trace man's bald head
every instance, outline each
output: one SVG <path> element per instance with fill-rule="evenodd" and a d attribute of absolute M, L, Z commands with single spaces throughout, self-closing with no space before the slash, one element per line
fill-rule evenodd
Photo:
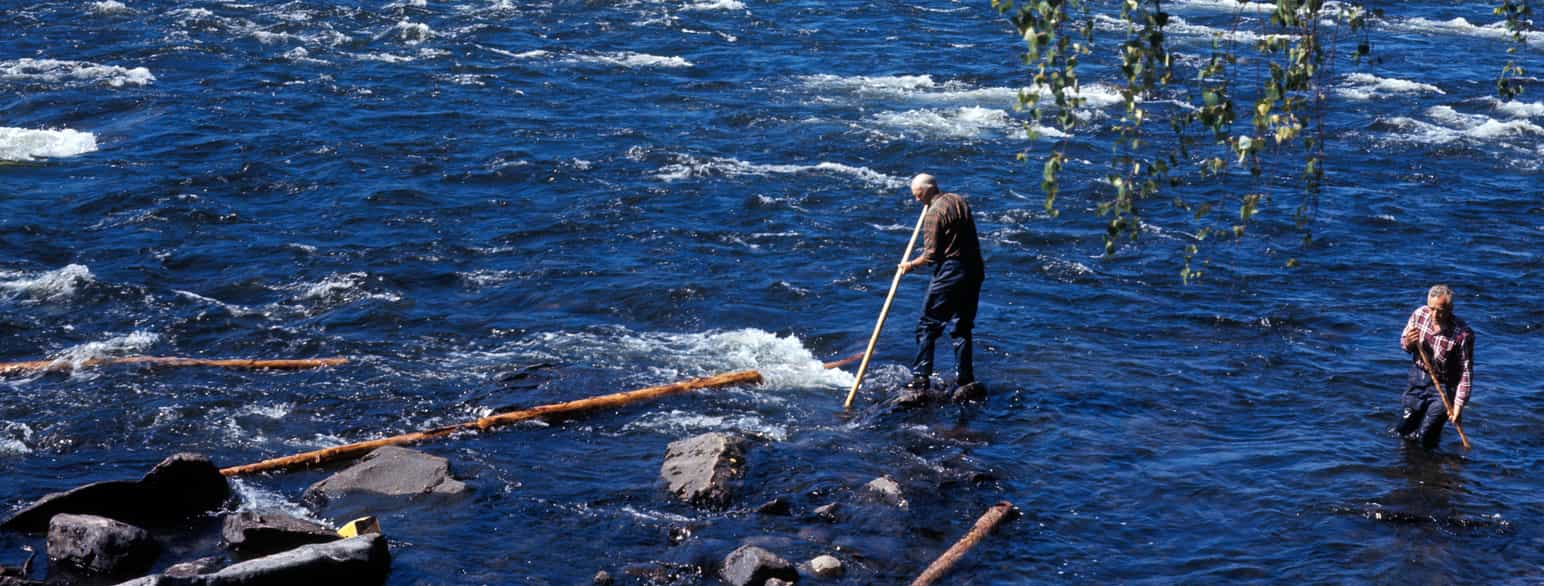
<path fill-rule="evenodd" d="M 913 195 L 916 200 L 926 202 L 935 194 L 939 192 L 935 177 L 929 174 L 924 173 L 916 175 L 911 181 L 910 186 Z"/>

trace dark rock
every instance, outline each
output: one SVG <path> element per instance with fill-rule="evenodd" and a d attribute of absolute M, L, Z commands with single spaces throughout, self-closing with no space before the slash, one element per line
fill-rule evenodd
<path fill-rule="evenodd" d="M 304 545 L 329 542 L 341 539 L 337 533 L 322 525 L 283 513 L 273 512 L 258 513 L 251 510 L 225 516 L 222 532 L 223 540 L 229 549 L 250 555 L 269 555 Z"/>
<path fill-rule="evenodd" d="M 697 506 L 720 507 L 727 505 L 732 495 L 731 479 L 742 476 L 744 472 L 743 438 L 715 432 L 680 440 L 669 444 L 664 462 L 661 467 L 661 475 L 666 481 L 671 494 L 683 501 Z"/>
<path fill-rule="evenodd" d="M 831 503 L 815 508 L 813 512 L 816 516 L 822 520 L 833 523 L 840 520 L 841 506 L 837 503 Z"/>
<path fill-rule="evenodd" d="M 926 390 L 903 388 L 897 395 L 894 401 L 894 405 L 899 408 L 915 408 L 927 405 L 931 401 L 931 396 Z"/>
<path fill-rule="evenodd" d="M 987 390 L 984 384 L 980 382 L 973 382 L 956 387 L 951 394 L 951 398 L 955 403 L 960 403 L 983 400 L 987 394 Z"/>
<path fill-rule="evenodd" d="M 764 582 L 764 586 L 792 586 L 794 582 L 784 580 L 776 578 L 770 578 Z"/>
<path fill-rule="evenodd" d="M 321 505 L 360 493 L 395 497 L 425 495 L 458 495 L 467 492 L 466 485 L 452 477 L 446 459 L 410 449 L 393 446 L 386 446 L 373 451 L 354 465 L 309 487 L 303 494 L 303 499 L 311 504 Z"/>
<path fill-rule="evenodd" d="M 795 583 L 798 579 L 797 571 L 789 562 L 764 549 L 755 546 L 747 545 L 736 549 L 725 558 L 721 572 L 721 576 L 725 582 L 733 586 L 745 586 L 750 585 L 763 586 L 771 579 L 780 579 Z"/>
<path fill-rule="evenodd" d="M 908 504 L 898 484 L 887 475 L 876 478 L 864 486 L 864 493 L 871 497 L 903 509 L 907 508 Z"/>
<path fill-rule="evenodd" d="M 65 568 L 98 574 L 115 575 L 130 574 L 150 569 L 160 549 L 144 529 L 107 518 L 88 515 L 60 514 L 51 518 L 47 539 L 48 556 L 51 563 Z"/>
<path fill-rule="evenodd" d="M 117 586 L 290 586 L 300 584 L 332 584 L 371 585 L 384 583 L 390 568 L 390 556 L 385 537 L 379 534 L 366 534 L 329 543 L 307 545 L 284 552 L 231 565 L 214 573 L 189 576 L 152 575 L 126 582 Z"/>
<path fill-rule="evenodd" d="M 18 567 L 12 567 L 0 565 L 0 580 L 7 579 L 25 580 L 30 577 L 34 560 L 38 553 L 29 546 L 23 546 L 23 548 L 29 554 L 26 560 Z M 0 586 L 3 586 L 4 582 L 0 582 Z"/>
<path fill-rule="evenodd" d="M 211 556 L 172 565 L 164 570 L 163 575 L 170 577 L 189 577 L 216 572 L 226 564 L 227 560 L 221 556 Z"/>
<path fill-rule="evenodd" d="M 835 557 L 828 555 L 821 555 L 809 561 L 810 570 L 816 575 L 823 577 L 840 577 L 844 572 L 844 568 L 842 563 Z"/>
<path fill-rule="evenodd" d="M 629 566 L 622 571 L 626 575 L 648 584 L 664 584 L 697 583 L 702 582 L 703 574 L 702 567 L 694 565 L 657 562 L 655 563 Z"/>
<path fill-rule="evenodd" d="M 601 570 L 596 573 L 591 582 L 596 586 L 609 586 L 614 583 L 612 576 L 604 570 Z"/>
<path fill-rule="evenodd" d="M 101 516 L 129 523 L 150 526 L 167 526 L 197 514 L 220 508 L 231 496 L 229 485 L 218 469 L 205 457 L 194 454 L 176 454 L 160 463 L 140 481 L 108 481 L 89 484 L 68 491 L 46 495 L 30 506 L 16 513 L 0 525 L 0 529 L 28 532 L 38 532 L 47 529 L 51 518 L 64 513 Z"/>
<path fill-rule="evenodd" d="M 776 516 L 786 516 L 791 514 L 791 505 L 788 500 L 782 497 L 778 497 L 757 507 L 756 512 L 763 515 Z"/>
<path fill-rule="evenodd" d="M 0 586 L 45 586 L 45 582 L 35 581 L 20 577 L 6 576 L 0 576 Z"/>

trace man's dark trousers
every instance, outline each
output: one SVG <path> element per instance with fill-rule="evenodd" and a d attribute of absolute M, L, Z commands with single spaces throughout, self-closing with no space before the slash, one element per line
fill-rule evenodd
<path fill-rule="evenodd" d="M 958 318 L 950 332 L 956 361 L 957 383 L 963 385 L 974 381 L 973 364 L 973 329 L 984 272 L 981 266 L 955 259 L 946 259 L 935 266 L 924 304 L 924 311 L 916 331 L 918 348 L 912 367 L 912 375 L 926 377 L 933 373 L 935 343 L 950 319 Z"/>
<path fill-rule="evenodd" d="M 1395 428 L 1395 432 L 1412 441 L 1419 441 L 1424 449 L 1435 449 L 1439 444 L 1443 428 L 1447 418 L 1447 410 L 1433 383 L 1422 367 L 1412 365 L 1409 375 L 1407 389 L 1402 396 L 1403 410 L 1402 416 Z"/>

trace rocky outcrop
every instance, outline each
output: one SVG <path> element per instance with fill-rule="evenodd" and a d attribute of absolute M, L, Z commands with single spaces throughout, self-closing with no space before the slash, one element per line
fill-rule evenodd
<path fill-rule="evenodd" d="M 984 384 L 979 382 L 973 382 L 958 386 L 951 392 L 951 400 L 958 403 L 977 401 L 985 399 L 987 394 L 987 390 Z"/>
<path fill-rule="evenodd" d="M 186 562 L 182 562 L 168 567 L 162 574 L 172 577 L 186 577 L 214 573 L 226 564 L 227 560 L 221 556 L 210 556 Z"/>
<path fill-rule="evenodd" d="M 246 555 L 267 555 L 288 550 L 305 545 L 335 541 L 341 538 L 336 532 L 322 525 L 283 513 L 244 511 L 225 517 L 222 532 L 223 539 L 228 548 Z"/>
<path fill-rule="evenodd" d="M 667 483 L 669 492 L 680 500 L 694 505 L 718 508 L 725 507 L 733 496 L 732 479 L 743 476 L 745 464 L 743 451 L 744 439 L 737 436 L 714 432 L 670 443 L 661 469 L 661 475 Z"/>
<path fill-rule="evenodd" d="M 446 459 L 410 449 L 394 446 L 387 446 L 374 450 L 354 465 L 309 487 L 303 494 L 303 499 L 310 504 L 320 506 L 359 494 L 398 497 L 407 497 L 423 495 L 460 495 L 468 490 L 466 485 L 452 476 Z"/>
<path fill-rule="evenodd" d="M 159 553 L 159 548 L 146 530 L 108 518 L 88 515 L 60 514 L 54 516 L 50 522 L 47 539 L 48 556 L 51 564 L 72 570 L 103 575 L 128 575 L 149 569 Z"/>
<path fill-rule="evenodd" d="M 767 550 L 748 544 L 735 550 L 725 558 L 720 575 L 724 582 L 733 586 L 763 586 L 773 579 L 796 582 L 799 574 L 790 563 Z"/>
<path fill-rule="evenodd" d="M 123 583 L 118 586 L 290 586 L 298 584 L 344 584 L 357 585 L 382 584 L 390 569 L 390 556 L 384 536 L 377 534 L 366 534 L 329 543 L 307 545 L 288 551 L 231 565 L 215 573 L 189 576 L 154 575 Z"/>
<path fill-rule="evenodd" d="M 205 456 L 183 453 L 165 459 L 139 481 L 108 481 L 88 484 L 69 491 L 49 494 L 0 523 L 0 529 L 28 532 L 39 532 L 48 528 L 50 519 L 59 514 L 94 515 L 143 526 L 164 526 L 173 524 L 190 516 L 220 508 L 231 496 L 229 485 L 216 467 Z"/>

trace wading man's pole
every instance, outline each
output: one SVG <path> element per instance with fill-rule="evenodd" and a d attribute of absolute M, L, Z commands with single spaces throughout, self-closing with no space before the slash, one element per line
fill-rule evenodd
<path fill-rule="evenodd" d="M 856 393 L 863 379 L 872 354 L 881 333 L 900 281 L 904 273 L 901 268 L 897 266 L 895 275 L 879 316 L 874 330 L 855 377 L 855 381 L 844 403 L 844 409 L 850 408 Z M 913 248 L 928 212 L 928 206 L 924 206 L 901 260 L 903 264 L 910 260 Z"/>
<path fill-rule="evenodd" d="M 1441 398 L 1449 420 L 1453 423 L 1455 429 L 1459 435 L 1464 449 L 1471 449 L 1470 443 L 1463 431 L 1457 419 L 1454 417 L 1453 408 L 1430 362 L 1427 357 L 1423 346 L 1417 342 L 1417 350 L 1420 356 L 1422 363 L 1436 388 Z"/>

